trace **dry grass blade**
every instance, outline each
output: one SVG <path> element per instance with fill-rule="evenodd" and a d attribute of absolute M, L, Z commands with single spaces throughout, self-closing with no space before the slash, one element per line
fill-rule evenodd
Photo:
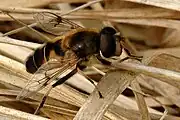
<path fill-rule="evenodd" d="M 148 110 L 145 100 L 143 95 L 136 92 L 134 92 L 135 96 L 138 106 L 141 116 L 141 118 L 139 119 L 144 120 L 151 120 Z M 136 91 L 141 91 L 140 85 L 139 84 L 136 79 L 133 81 L 132 81 L 131 85 L 133 89 L 138 90 Z"/>
<path fill-rule="evenodd" d="M 127 9 L 129 8 L 116 9 L 112 9 L 101 11 L 97 9 L 97 10 L 90 11 L 90 10 L 79 11 L 75 13 L 73 13 L 68 17 L 75 16 L 73 17 L 77 16 L 81 16 L 84 17 L 92 16 L 92 18 L 102 18 L 104 17 L 108 19 L 115 18 L 113 19 L 124 18 L 136 18 L 134 19 L 140 18 L 138 19 L 143 18 L 173 18 L 171 19 L 175 18 L 179 18 L 180 16 L 179 12 L 175 11 L 165 10 L 167 9 L 155 8 L 146 7 L 144 8 L 135 8 Z"/>
<path fill-rule="evenodd" d="M 122 71 L 113 71 L 115 72 L 111 72 L 104 76 L 101 81 L 98 85 L 98 87 L 101 92 L 104 98 L 100 99 L 97 93 L 97 91 L 94 91 L 85 103 L 80 109 L 74 119 L 75 120 L 100 120 L 103 116 L 103 115 L 107 110 L 108 106 L 112 104 L 112 103 L 118 96 L 121 93 L 126 89 L 134 78 L 137 75 L 132 72 Z"/>
<path fill-rule="evenodd" d="M 15 1 L 7 0 L 5 1 L 0 3 L 2 7 L 3 6 L 13 6 L 17 7 L 15 6 L 24 7 L 42 7 L 50 4 L 57 3 L 65 3 L 63 2 L 70 3 L 75 3 L 84 2 L 88 2 L 88 0 L 38 0 L 40 1 L 32 0 L 31 2 L 22 0 Z"/>
<path fill-rule="evenodd" d="M 91 17 L 95 19 L 100 19 L 104 17 L 109 18 L 109 19 L 112 18 L 116 19 L 121 18 L 157 18 L 169 18 L 176 19 L 180 18 L 180 16 L 179 12 L 175 11 L 171 11 L 166 9 L 156 8 L 152 8 L 149 7 L 145 8 L 134 8 L 130 9 L 126 8 L 118 9 L 102 10 L 104 11 L 97 9 L 96 11 L 96 9 L 92 11 L 93 10 L 82 10 L 72 13 L 68 15 L 64 16 L 65 17 L 73 19 L 75 19 L 77 15 L 77 18 L 88 19 Z M 41 12 L 48 12 L 55 13 L 61 15 L 62 13 L 63 12 L 59 10 L 43 9 L 26 8 L 12 7 L 2 7 L 1 5 L 0 9 L 1 11 L 13 13 L 24 13 L 29 14 Z"/>
<path fill-rule="evenodd" d="M 1 106 L 0 107 L 0 119 L 25 119 L 40 120 L 49 120 L 49 119 L 38 116 L 37 116 L 23 112 L 13 109 L 8 108 Z"/>
<path fill-rule="evenodd" d="M 164 1 L 156 0 L 151 1 L 153 0 L 122 0 L 124 1 L 128 1 L 138 3 L 149 5 L 155 6 L 159 7 L 166 8 L 179 11 L 180 9 L 180 2 L 177 0 L 172 0 L 174 1 L 170 0 L 162 0 Z"/>
<path fill-rule="evenodd" d="M 61 16 L 66 15 L 79 10 L 87 7 L 93 4 L 103 1 L 104 0 L 94 0 L 92 1 L 91 1 L 85 4 L 78 7 L 74 9 L 61 14 Z"/>
<path fill-rule="evenodd" d="M 169 100 L 161 96 L 157 96 L 155 97 L 159 102 L 156 102 L 153 98 L 152 100 L 152 97 L 145 97 L 145 100 L 148 106 L 151 107 L 160 107 L 162 103 L 164 106 L 165 105 L 169 106 L 174 104 Z M 158 103 L 161 102 L 161 104 L 160 104 Z"/>
<path fill-rule="evenodd" d="M 20 28 L 19 28 L 15 30 L 10 31 L 2 35 L 3 37 L 6 36 L 14 34 L 19 32 L 25 29 L 27 29 L 27 27 L 25 26 Z M 26 25 L 29 27 L 33 27 L 37 25 L 37 23 L 33 23 L 35 24 Z"/>
<path fill-rule="evenodd" d="M 34 43 L 23 41 L 22 41 L 8 37 L 0 37 L 0 43 L 3 43 L 17 46 L 28 48 L 34 50 L 41 46 L 40 44 Z"/>
<path fill-rule="evenodd" d="M 161 54 L 156 57 L 153 58 L 155 59 L 150 60 L 150 61 L 149 65 L 151 66 L 155 66 L 161 68 L 167 69 L 169 70 L 173 70 L 178 72 L 180 71 L 179 67 L 180 68 L 179 64 L 180 60 L 180 58 L 172 56 L 172 55 L 165 54 Z M 165 97 L 169 99 L 172 102 L 178 106 L 180 106 L 180 102 L 179 91 L 178 87 L 174 87 L 169 85 L 162 82 L 158 82 L 158 81 L 152 79 L 151 84 L 154 84 L 154 88 L 155 87 L 159 88 L 155 91 L 157 91 Z M 167 81 L 169 82 L 165 81 L 163 81 L 172 85 L 174 81 L 170 80 Z M 179 83 L 176 84 L 179 86 Z M 166 89 L 167 88 L 169 89 Z"/>
<path fill-rule="evenodd" d="M 142 17 L 142 18 L 137 17 L 139 16 L 130 16 L 130 14 L 128 18 L 128 16 L 115 17 L 108 17 L 104 18 L 104 15 L 92 15 L 90 14 L 86 16 L 84 15 L 67 15 L 63 17 L 68 19 L 75 20 L 107 20 L 111 22 L 120 23 L 125 23 L 138 25 L 142 25 L 153 26 L 160 27 L 171 28 L 179 30 L 180 26 L 179 25 L 180 22 L 177 20 L 172 19 L 168 19 L 164 18 L 165 19 L 151 17 L 147 18 Z M 17 19 L 22 20 L 28 21 L 32 21 L 33 19 L 31 14 L 26 14 L 23 16 L 20 14 L 14 14 L 14 17 L 15 15 Z M 10 18 L 6 16 L 1 14 L 0 19 L 1 20 L 6 20 L 11 21 L 11 19 Z M 16 33 L 18 31 L 18 32 L 28 27 L 22 27 L 24 28 L 19 28 L 19 30 L 13 31 L 10 31 L 12 35 L 12 33 Z M 29 27 L 36 26 L 36 24 L 34 22 L 33 24 L 27 25 Z M 65 13 L 61 15 L 64 16 L 62 15 L 67 14 L 69 13 Z M 99 11 L 95 11 L 96 13 Z M 78 13 L 81 14 L 81 12 Z M 102 13 L 103 14 L 106 12 Z M 178 18 L 177 15 L 176 17 Z M 74 12 L 73 10 L 72 12 Z"/>
<path fill-rule="evenodd" d="M 179 89 L 174 87 L 175 86 L 171 86 L 174 83 L 172 82 L 174 81 L 168 80 L 169 82 L 166 81 L 164 79 L 164 82 L 157 80 L 159 79 L 156 79 L 145 76 L 142 78 L 141 75 L 140 75 L 137 80 L 143 85 L 145 85 L 146 82 L 150 84 L 154 89 L 154 91 L 156 91 L 163 96 L 174 103 L 175 105 L 179 106 Z M 179 71 L 179 65 L 178 67 L 179 58 L 166 54 L 158 54 L 153 57 L 146 61 L 146 64 L 148 60 L 148 62 L 150 66 L 154 66 L 160 68 L 168 69 L 170 70 Z M 168 112 L 168 110 L 166 106 L 154 97 L 153 96 L 151 97 L 155 100 L 165 109 L 164 112 L 163 117 L 162 115 L 161 120 L 164 119 Z M 141 78 L 143 79 L 146 81 L 142 81 Z M 172 83 L 171 85 L 168 84 L 170 84 L 171 81 Z M 166 82 L 167 83 L 163 83 L 165 82 Z M 177 84 L 179 85 L 178 82 Z"/>
<path fill-rule="evenodd" d="M 115 113 L 116 116 L 117 114 L 122 116 L 129 120 L 139 120 L 141 116 L 140 115 L 139 111 L 130 109 L 127 109 L 123 107 L 119 106 L 118 107 L 113 105 L 112 104 L 109 108 L 109 112 L 114 113 Z M 162 115 L 151 113 L 150 112 L 151 119 L 154 120 L 159 120 L 162 116 Z M 180 120 L 180 118 L 175 116 L 167 115 L 169 116 L 166 116 L 164 120 Z"/>
<path fill-rule="evenodd" d="M 48 9 L 50 10 L 44 9 L 33 8 L 29 8 L 15 7 L 6 7 L 0 6 L 0 10 L 5 12 L 20 13 L 28 13 L 33 14 L 31 13 L 45 12 L 60 13 L 62 12 L 59 10 L 54 10 Z"/>
<path fill-rule="evenodd" d="M 180 83 L 180 73 L 178 72 L 173 71 L 159 68 L 154 67 L 146 66 L 140 64 L 127 62 L 120 63 L 114 62 L 116 63 L 112 63 L 112 67 L 113 66 L 117 68 L 129 70 L 136 72 L 139 72 L 144 74 L 150 76 L 161 79 L 161 80 L 165 81 L 170 84 L 176 87 L 180 88 L 179 83 L 180 85 L 179 81 Z M 169 82 L 169 80 L 173 81 L 174 82 Z"/>
<path fill-rule="evenodd" d="M 110 21 L 115 22 L 122 23 L 126 23 L 138 25 L 142 25 L 153 26 L 160 27 L 171 28 L 179 30 L 180 26 L 179 23 L 180 25 L 180 21 L 176 20 L 162 19 L 142 19 L 136 18 L 138 19 L 109 19 Z"/>
<path fill-rule="evenodd" d="M 0 54 L 10 58 L 17 61 L 21 63 L 24 63 L 27 58 L 28 54 L 29 56 L 32 51 L 33 53 L 33 50 L 31 49 L 26 48 L 26 46 L 30 44 L 29 48 L 34 48 L 35 50 L 35 47 L 39 47 L 41 45 L 39 44 L 40 45 L 36 44 L 31 44 L 32 43 L 26 42 L 21 42 L 17 40 L 6 37 L 0 37 Z M 14 49 L 16 49 L 15 51 L 11 51 Z M 28 52 L 29 54 L 26 53 Z M 9 52 L 10 51 L 12 52 Z"/>

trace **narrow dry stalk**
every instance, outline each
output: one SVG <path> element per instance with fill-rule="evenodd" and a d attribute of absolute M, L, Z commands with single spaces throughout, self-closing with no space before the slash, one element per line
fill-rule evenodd
<path fill-rule="evenodd" d="M 27 28 L 25 25 L 24 27 L 18 28 L 16 29 L 3 34 L 2 37 L 14 34 L 19 32 L 25 29 L 27 29 Z M 38 24 L 36 23 L 32 23 L 34 24 L 27 25 L 28 27 L 32 27 L 31 28 L 36 26 Z"/>
<path fill-rule="evenodd" d="M 146 7 L 148 8 L 126 8 L 118 9 L 102 10 L 95 8 L 97 9 L 91 10 L 82 10 L 63 16 L 65 17 L 73 19 L 80 18 L 84 19 L 87 18 L 91 18 L 91 17 L 95 19 L 102 18 L 112 19 L 129 18 L 150 18 L 161 18 L 176 19 L 180 18 L 180 13 L 176 11 L 172 11 L 164 9 L 158 8 L 152 8 Z M 62 11 L 58 10 L 40 9 L 28 8 L 10 7 L 0 7 L 0 10 L 6 12 L 8 12 L 12 14 L 15 13 L 24 13 L 24 15 L 30 15 L 34 13 L 43 12 L 49 12 L 61 15 L 62 13 Z"/>
<path fill-rule="evenodd" d="M 26 49 L 28 48 L 12 45 L 10 45 L 6 43 L 0 43 L 0 54 L 10 58 L 17 61 L 21 63 L 24 63 L 26 60 L 28 55 L 33 52 L 31 49 Z M 29 52 L 29 54 L 26 53 Z M 15 49 L 17 50 L 12 50 Z"/>
<path fill-rule="evenodd" d="M 0 119 L 8 119 L 6 118 L 11 119 L 25 119 L 40 120 L 49 120 L 49 119 L 34 115 L 23 112 L 13 109 L 8 108 L 1 106 L 0 107 L 0 117 L 1 115 Z"/>
<path fill-rule="evenodd" d="M 180 22 L 179 20 L 163 19 L 142 19 L 136 18 L 138 19 L 109 19 L 109 21 L 120 23 L 126 23 L 140 25 L 155 26 L 160 27 L 171 28 L 179 30 L 180 28 Z"/>
<path fill-rule="evenodd" d="M 31 7 L 34 8 L 48 6 L 49 4 L 62 3 L 80 3 L 87 2 L 90 0 L 39 0 L 41 1 L 34 0 L 28 1 L 20 0 L 14 1 L 9 0 L 1 2 L 1 6 L 13 6 L 17 7 L 15 6 L 21 7 L 25 7 L 23 8 L 27 7 Z"/>
<path fill-rule="evenodd" d="M 58 119 L 63 120 L 72 120 L 73 118 L 73 116 L 72 115 L 68 115 L 61 113 L 57 113 L 51 112 L 47 110 L 43 110 L 43 114 L 44 113 L 52 119 L 50 120 L 60 120 Z"/>
<path fill-rule="evenodd" d="M 47 42 L 50 41 L 51 41 L 51 39 L 41 33 L 34 29 L 30 27 L 21 21 L 17 19 L 16 19 L 11 15 L 8 13 L 4 13 L 6 14 L 15 21 L 20 24 L 26 27 L 33 32 L 34 32 L 40 36 L 43 40 Z"/>
<path fill-rule="evenodd" d="M 118 114 L 128 119 L 129 120 L 139 120 L 140 116 L 139 111 L 130 109 L 123 108 L 125 107 L 111 105 L 108 110 L 110 111 L 108 112 L 115 113 L 116 115 Z M 162 115 L 151 113 L 150 114 L 151 118 L 154 120 L 159 120 L 162 116 Z M 175 116 L 169 115 L 167 116 L 166 116 L 164 120 L 180 120 L 180 118 Z"/>
<path fill-rule="evenodd" d="M 147 19 L 143 18 L 142 19 L 138 18 L 132 18 L 134 19 L 130 18 L 126 19 L 122 18 L 110 18 L 106 17 L 106 18 L 99 16 L 85 16 L 79 15 L 81 16 L 65 16 L 63 17 L 71 20 L 104 20 L 117 23 L 125 23 L 138 25 L 155 26 L 159 27 L 170 28 L 179 30 L 180 28 L 180 24 L 179 26 L 180 22 L 178 20 L 168 19 L 155 19 L 151 18 Z M 34 19 L 31 17 L 25 17 L 26 15 L 25 16 L 21 16 L 17 17 L 17 19 L 22 20 L 27 20 L 31 21 Z M 7 19 L 5 20 L 10 20 L 9 17 L 8 17 L 4 15 L 3 14 L 0 18 L 2 18 L 2 20 Z M 28 27 L 31 27 L 36 25 L 36 23 L 35 23 L 28 25 Z M 23 30 L 25 27 L 21 28 L 18 29 Z M 9 31 L 12 33 L 15 31 Z M 19 14 L 15 15 L 18 16 L 18 15 Z"/>
<path fill-rule="evenodd" d="M 158 103 L 164 108 L 164 112 L 160 119 L 163 120 L 167 114 L 168 112 L 167 107 L 154 97 L 150 95 L 143 93 L 143 92 L 133 88 L 128 87 L 130 88 L 128 89 L 130 89 L 134 92 L 136 96 L 135 96 L 137 100 L 137 95 L 141 95 L 139 97 L 138 100 L 139 100 L 138 104 L 140 104 L 142 108 L 140 109 L 142 109 L 142 113 L 140 114 L 144 113 L 144 117 L 145 117 L 144 119 L 142 115 L 141 114 L 142 118 L 141 116 L 142 120 L 147 119 L 148 119 L 146 115 L 146 112 L 148 112 L 146 108 L 144 108 L 144 104 L 145 104 L 146 107 L 146 103 L 144 103 L 142 103 L 146 101 L 143 101 L 140 99 L 139 98 L 143 98 L 141 97 L 146 96 L 150 97 Z M 134 82 L 133 80 L 132 84 Z M 133 86 L 135 86 L 134 84 Z"/>
<path fill-rule="evenodd" d="M 29 13 L 29 14 L 41 12 L 48 12 L 57 13 L 61 13 L 61 10 L 57 10 L 45 9 L 33 8 L 29 8 L 15 7 L 6 7 L 0 6 L 0 11 L 8 12 L 13 13 Z"/>
<path fill-rule="evenodd" d="M 177 0 L 172 0 L 174 1 L 170 0 L 162 0 L 164 1 L 155 0 L 151 1 L 153 0 L 124 0 L 122 1 L 127 1 L 143 4 L 150 5 L 159 7 L 166 8 L 178 11 L 180 11 L 180 2 Z"/>
<path fill-rule="evenodd" d="M 70 105 L 71 104 L 66 104 L 62 102 L 60 102 L 56 100 L 51 100 L 47 99 L 47 103 L 49 104 L 45 104 L 42 110 L 46 110 L 51 111 L 57 113 L 61 113 L 66 115 L 75 116 L 75 113 L 76 115 L 78 109 L 76 109 L 78 108 Z M 12 96 L 17 96 L 20 91 L 12 90 L 4 89 L 0 89 L 0 102 L 7 103 L 7 104 L 11 102 L 14 103 L 12 102 L 16 103 L 17 101 L 13 98 L 9 97 Z M 39 102 L 30 101 L 26 100 L 22 100 L 21 102 L 28 104 L 30 106 L 31 106 L 35 109 L 36 109 L 39 103 Z M 40 97 L 39 99 L 33 99 L 39 101 Z M 50 104 L 53 102 L 55 104 Z M 23 106 L 18 107 L 20 108 Z M 30 98 L 32 98 L 31 96 Z"/>
<path fill-rule="evenodd" d="M 29 42 L 24 41 L 15 39 L 8 37 L 0 37 L 0 43 L 3 43 L 17 46 L 22 47 L 23 47 L 34 50 L 41 46 L 41 44 Z"/>
<path fill-rule="evenodd" d="M 104 0 L 94 0 L 92 1 L 91 1 L 85 4 L 78 7 L 74 9 L 61 14 L 61 16 L 66 15 L 79 10 L 87 7 L 93 4 L 103 1 Z"/>
<path fill-rule="evenodd" d="M 152 99 L 152 97 L 150 96 L 149 97 L 145 97 L 145 100 L 147 104 L 149 107 L 159 107 L 162 106 L 161 104 L 165 105 L 165 106 L 170 106 L 174 104 L 169 100 L 162 96 L 157 96 L 154 98 L 160 102 L 155 101 L 154 99 Z M 161 103 L 160 105 L 159 102 Z"/>
<path fill-rule="evenodd" d="M 77 109 L 75 109 L 68 107 L 70 108 L 66 107 L 57 106 L 53 105 L 45 104 L 42 109 L 41 112 L 45 113 L 43 114 L 48 114 L 48 112 L 54 112 L 52 113 L 62 114 L 70 116 L 73 116 L 74 117 L 77 112 Z M 29 105 L 30 106 L 32 106 L 35 110 L 38 106 L 39 102 L 34 102 L 24 101 L 25 100 L 21 101 Z M 48 117 L 51 115 L 47 115 Z M 56 104 L 58 104 L 57 101 Z"/>
<path fill-rule="evenodd" d="M 139 119 L 144 120 L 151 120 L 148 110 L 148 107 L 147 106 L 143 95 L 133 91 L 135 95 L 136 101 L 137 102 L 140 113 L 141 118 Z M 141 92 L 141 89 L 139 84 L 136 79 L 135 80 L 131 82 L 131 87 L 136 90 Z"/>
<path fill-rule="evenodd" d="M 126 62 L 120 63 L 115 62 L 111 64 L 113 65 L 112 66 L 117 68 L 124 69 L 140 73 L 150 76 L 155 77 L 153 78 L 158 78 L 164 82 L 166 82 L 178 88 L 180 88 L 179 84 L 178 84 L 180 81 L 180 73 L 178 72 L 173 71 L 159 68 L 147 66 L 135 63 Z M 169 80 L 171 81 L 175 81 L 173 82 L 169 82 Z"/>
<path fill-rule="evenodd" d="M 95 1 L 91 1 L 74 9 L 63 13 L 59 16 L 62 16 L 67 15 L 74 12 L 87 7 L 93 4 L 103 1 L 104 0 L 93 0 Z M 25 26 L 21 28 L 18 28 L 18 30 L 13 30 L 8 33 L 5 34 L 8 35 L 6 34 L 10 35 L 10 32 L 12 34 L 13 32 L 13 34 L 22 31 L 20 30 L 25 30 L 23 29 L 28 28 L 32 30 L 32 31 L 36 31 L 34 30 L 30 27 L 35 26 L 38 24 L 36 23 L 32 23 L 34 24 L 27 25 L 18 20 L 17 20 L 12 17 L 15 21 L 19 21 L 20 25 L 21 24 Z M 36 33 L 43 37 L 48 41 L 50 41 L 48 38 L 43 35 L 42 35 L 38 32 Z"/>
<path fill-rule="evenodd" d="M 70 15 L 68 16 L 82 16 L 86 17 L 91 16 L 95 18 L 95 17 L 99 18 L 103 18 L 104 17 L 109 19 L 113 18 L 114 19 L 127 18 L 125 19 L 130 18 L 147 18 L 145 19 L 154 18 L 170 18 L 168 19 L 178 18 L 180 17 L 180 13 L 176 11 L 174 11 L 158 8 L 152 8 L 146 7 L 148 8 L 144 7 L 146 8 L 142 7 L 144 8 L 128 8 L 114 9 L 100 10 L 96 9 L 92 11 L 93 10 L 87 10 L 79 11 L 75 13 L 73 13 Z"/>

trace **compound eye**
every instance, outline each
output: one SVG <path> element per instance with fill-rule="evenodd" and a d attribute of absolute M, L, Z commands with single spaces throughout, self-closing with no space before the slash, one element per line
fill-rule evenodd
<path fill-rule="evenodd" d="M 101 30 L 101 34 L 109 34 L 113 35 L 117 32 L 116 31 L 114 28 L 110 27 L 105 27 Z"/>

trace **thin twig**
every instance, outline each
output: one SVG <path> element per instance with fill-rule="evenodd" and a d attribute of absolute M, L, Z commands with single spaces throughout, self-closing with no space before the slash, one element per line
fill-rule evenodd
<path fill-rule="evenodd" d="M 8 13 L 4 13 L 6 14 L 13 19 L 13 20 L 18 22 L 18 23 L 23 25 L 27 28 L 36 33 L 43 38 L 43 41 L 44 39 L 47 43 L 47 41 L 51 41 L 51 39 L 41 33 L 30 27 L 21 21 L 17 19 L 16 19 Z"/>
<path fill-rule="evenodd" d="M 59 15 L 62 16 L 63 16 L 74 12 L 87 7 L 93 4 L 103 1 L 104 0 L 96 0 L 89 2 L 74 9 L 61 14 Z M 34 24 L 27 25 L 23 23 L 24 25 L 24 27 L 20 28 L 17 29 L 19 30 L 13 30 L 7 33 L 4 33 L 6 34 L 2 36 L 5 36 L 10 35 L 21 31 L 25 29 L 26 28 L 28 28 L 32 30 L 31 26 L 32 27 L 33 27 L 37 25 L 37 23 L 32 23 Z M 46 38 L 44 39 L 48 41 L 50 39 Z M 39 35 L 44 37 L 46 36 L 43 35 Z M 18 21 L 16 19 L 13 20 Z M 21 21 L 20 23 L 22 23 Z M 35 31 L 34 29 L 33 31 Z"/>
<path fill-rule="evenodd" d="M 95 1 L 91 1 L 87 3 L 76 8 L 67 12 L 61 14 L 60 16 L 63 16 L 71 13 L 79 10 L 87 7 L 93 4 L 103 1 L 104 0 L 93 0 Z"/>
<path fill-rule="evenodd" d="M 16 29 L 3 34 L 2 33 L 2 37 L 14 34 L 19 32 L 27 28 L 27 27 L 30 28 L 34 27 L 38 24 L 36 23 L 31 24 L 20 28 L 18 28 Z"/>

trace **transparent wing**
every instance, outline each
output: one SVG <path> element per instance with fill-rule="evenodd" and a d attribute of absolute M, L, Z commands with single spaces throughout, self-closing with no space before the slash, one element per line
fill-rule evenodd
<path fill-rule="evenodd" d="M 71 53 L 66 53 L 65 57 L 62 57 L 64 58 L 60 60 L 54 59 L 49 60 L 49 61 L 42 65 L 30 79 L 26 85 L 18 95 L 16 99 L 20 100 L 31 96 L 35 95 L 36 92 L 42 89 L 52 82 L 58 77 L 62 74 L 67 70 L 71 68 L 78 63 L 78 59 L 73 52 L 69 52 Z"/>
<path fill-rule="evenodd" d="M 82 27 L 77 24 L 67 19 L 63 18 L 60 16 L 54 13 L 48 12 L 40 12 L 42 13 L 38 13 L 34 14 L 34 18 L 40 27 L 45 31 L 52 34 L 57 35 L 61 35 L 68 31 L 72 29 L 75 29 L 80 27 Z"/>

